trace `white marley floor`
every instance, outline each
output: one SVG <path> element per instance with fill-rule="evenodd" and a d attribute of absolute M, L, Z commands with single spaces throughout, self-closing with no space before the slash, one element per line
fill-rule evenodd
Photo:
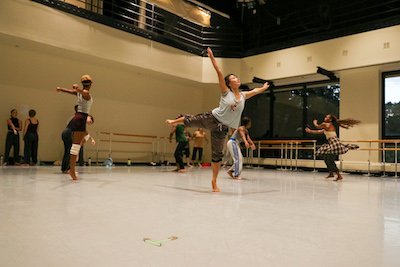
<path fill-rule="evenodd" d="M 327 173 L 293 172 L 270 170 L 244 170 L 242 176 L 247 180 L 239 181 L 230 179 L 224 171 L 220 173 L 218 183 L 221 193 L 211 193 L 211 169 L 194 168 L 183 174 L 170 172 L 174 167 L 79 167 L 81 181 L 75 183 L 66 175 L 60 174 L 59 167 L 8 167 L 0 167 L 0 266 L 196 266 L 385 266 L 400 266 L 400 181 L 392 178 L 370 178 L 359 175 L 345 175 L 343 181 L 335 182 L 324 179 Z M 143 238 L 159 241 L 177 235 L 177 240 L 161 242 L 161 247 L 145 242 Z"/>

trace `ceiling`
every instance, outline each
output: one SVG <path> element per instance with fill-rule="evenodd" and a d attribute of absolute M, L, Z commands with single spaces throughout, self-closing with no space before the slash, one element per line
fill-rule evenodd
<path fill-rule="evenodd" d="M 266 52 L 299 45 L 320 41 L 400 24 L 400 0 L 280 0 L 200 0 L 196 0 L 230 16 L 229 23 L 233 23 L 239 27 L 242 32 L 244 56 Z M 217 14 L 213 14 L 211 23 L 212 27 L 223 27 L 224 22 L 219 18 Z"/>

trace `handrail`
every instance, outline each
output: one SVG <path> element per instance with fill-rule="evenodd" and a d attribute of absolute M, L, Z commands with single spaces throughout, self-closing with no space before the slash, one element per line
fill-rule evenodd
<path fill-rule="evenodd" d="M 103 132 L 99 132 L 99 134 L 113 135 L 122 136 L 138 137 L 151 138 L 158 138 L 157 136 L 143 135 L 126 134 L 121 133 L 117 133 Z"/>
<path fill-rule="evenodd" d="M 109 155 L 110 158 L 113 151 L 112 148 L 112 143 L 138 144 L 151 145 L 152 145 L 152 147 L 151 151 L 149 151 L 151 154 L 152 159 L 150 160 L 154 161 L 154 158 L 158 156 L 159 152 L 159 139 L 157 136 L 147 135 L 129 134 L 123 133 L 101 132 L 96 132 L 97 136 L 96 158 L 96 162 L 98 165 L 99 161 L 99 152 L 104 150 L 99 149 L 100 142 L 107 142 L 109 143 L 109 147 L 108 151 Z M 112 138 L 117 136 L 123 137 L 138 138 L 145 138 L 156 139 L 155 141 L 149 142 L 142 141 L 126 140 L 115 140 Z M 109 137 L 109 139 L 100 139 L 100 135 L 105 135 Z"/>
<path fill-rule="evenodd" d="M 297 171 L 297 162 L 298 150 L 314 150 L 314 171 L 316 171 L 315 166 L 316 156 L 315 158 L 316 146 L 316 140 L 260 140 L 257 142 L 258 150 L 258 165 L 260 165 L 261 158 L 260 154 L 261 150 L 281 150 L 281 170 L 283 170 L 283 162 L 285 159 L 285 170 L 289 169 L 288 168 L 288 153 L 290 153 L 290 168 L 292 171 L 293 167 L 292 161 L 293 159 L 293 150 L 296 150 L 295 155 L 296 169 Z M 397 154 L 400 149 L 400 146 L 397 145 L 400 144 L 400 140 L 395 139 L 391 140 L 386 139 L 384 140 L 346 140 L 341 142 L 347 143 L 351 142 L 356 143 L 368 143 L 370 148 L 360 148 L 356 150 L 361 151 L 369 151 L 368 164 L 368 172 L 367 176 L 370 176 L 371 158 L 371 151 L 382 151 L 383 153 L 382 164 L 383 162 L 383 177 L 387 176 L 386 175 L 385 164 L 385 151 L 395 151 L 395 178 L 397 178 L 397 169 L 398 165 L 397 158 Z M 371 148 L 372 143 L 382 144 L 383 148 Z M 308 143 L 313 143 L 313 147 L 308 146 L 303 146 L 299 147 L 298 145 Z M 386 147 L 385 144 L 394 144 L 396 147 Z M 266 147 L 262 145 L 276 145 L 274 146 Z M 342 160 L 340 156 L 340 163 L 342 167 Z"/>

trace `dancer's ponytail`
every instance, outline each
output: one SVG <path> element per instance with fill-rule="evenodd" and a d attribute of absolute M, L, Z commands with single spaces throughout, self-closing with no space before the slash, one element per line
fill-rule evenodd
<path fill-rule="evenodd" d="M 343 128 L 348 129 L 356 125 L 361 123 L 361 121 L 352 119 L 353 118 L 341 119 L 339 121 L 335 115 L 331 114 L 329 114 L 331 118 L 332 123 L 335 125 L 337 125 Z"/>

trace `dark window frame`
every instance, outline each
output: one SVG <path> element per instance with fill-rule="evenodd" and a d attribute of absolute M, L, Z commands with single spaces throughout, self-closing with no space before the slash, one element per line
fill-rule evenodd
<path fill-rule="evenodd" d="M 385 80 L 387 77 L 394 76 L 399 76 L 400 78 L 400 70 L 395 70 L 397 71 L 382 72 L 381 76 L 382 82 L 382 107 L 381 112 L 382 110 L 381 119 L 381 133 L 382 139 L 388 139 L 386 140 L 396 139 L 400 139 L 400 134 L 395 136 L 387 136 L 386 133 L 386 129 L 385 120 L 386 112 L 385 93 Z"/>

